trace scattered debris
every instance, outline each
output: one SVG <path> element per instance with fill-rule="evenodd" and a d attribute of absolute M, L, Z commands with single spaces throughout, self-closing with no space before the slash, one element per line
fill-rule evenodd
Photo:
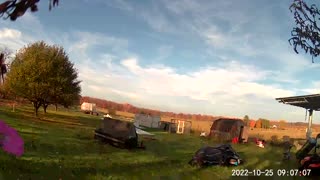
<path fill-rule="evenodd" d="M 206 137 L 206 132 L 201 132 L 200 135 L 200 137 Z"/>
<path fill-rule="evenodd" d="M 198 150 L 193 157 L 189 162 L 190 166 L 195 166 L 197 165 L 201 167 L 209 166 L 214 165 L 228 166 L 233 165 L 231 166 L 236 166 L 243 163 L 243 161 L 238 154 L 231 146 L 230 144 L 222 144 L 224 145 L 219 145 L 215 147 L 206 146 Z"/>
<path fill-rule="evenodd" d="M 235 144 L 239 143 L 239 138 L 238 137 L 234 137 L 232 140 L 232 143 Z"/>
<path fill-rule="evenodd" d="M 112 118 L 112 115 L 111 117 L 108 113 L 107 115 L 105 115 L 102 117 Z"/>
<path fill-rule="evenodd" d="M 264 148 L 265 146 L 265 141 L 263 140 L 258 140 L 257 142 L 256 140 L 256 145 L 261 148 Z"/>

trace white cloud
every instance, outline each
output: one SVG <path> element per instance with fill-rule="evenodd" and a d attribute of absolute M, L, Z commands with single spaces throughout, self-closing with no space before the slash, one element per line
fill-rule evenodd
<path fill-rule="evenodd" d="M 17 30 L 13 29 L 5 28 L 1 29 L 0 30 L 0 39 L 8 38 L 9 39 L 19 39 L 21 36 L 21 32 Z"/>
<path fill-rule="evenodd" d="M 160 46 L 157 50 L 157 57 L 155 59 L 156 61 L 160 61 L 164 60 L 170 56 L 171 55 L 172 55 L 174 48 L 172 45 L 164 45 Z"/>
<path fill-rule="evenodd" d="M 173 33 L 177 33 L 177 29 L 176 28 L 170 21 L 167 16 L 156 8 L 155 7 L 151 9 L 153 10 L 145 10 L 141 12 L 141 16 L 150 27 L 159 32 L 166 32 Z"/>
<path fill-rule="evenodd" d="M 114 93 L 118 94 L 122 96 L 137 100 L 140 96 L 136 93 L 126 92 L 127 91 L 122 91 L 115 89 L 111 89 L 113 88 L 109 89 Z"/>
<path fill-rule="evenodd" d="M 312 82 L 312 86 L 308 88 L 302 89 L 299 91 L 305 92 L 307 94 L 320 94 L 320 81 L 314 81 L 316 82 Z"/>
<path fill-rule="evenodd" d="M 135 9 L 130 5 L 131 4 L 127 2 L 129 1 L 121 0 L 110 0 L 112 1 L 99 0 L 100 3 L 103 3 L 109 6 L 123 10 L 128 11 L 132 11 Z M 91 1 L 86 0 L 86 1 L 91 3 Z"/>
<path fill-rule="evenodd" d="M 81 31 L 72 32 L 72 36 L 79 40 L 78 41 L 72 45 L 70 46 L 69 51 L 74 51 L 85 52 L 87 51 L 89 47 L 102 45 L 110 48 L 111 50 L 116 51 L 120 51 L 127 48 L 128 44 L 127 40 L 110 36 L 106 36 L 105 34 L 97 33 L 93 33 Z"/>
<path fill-rule="evenodd" d="M 292 94 L 292 92 L 266 85 L 255 83 L 254 81 L 264 79 L 268 72 L 257 69 L 251 66 L 242 65 L 237 62 L 231 62 L 223 67 L 219 68 L 211 67 L 205 68 L 199 71 L 186 74 L 179 74 L 175 72 L 175 70 L 169 67 L 157 68 L 150 67 L 146 68 L 139 66 L 136 59 L 128 59 L 121 62 L 122 64 L 138 77 L 137 81 L 137 85 L 139 85 L 150 93 L 162 95 L 172 95 L 189 97 L 198 100 L 207 100 L 213 98 L 215 93 L 223 93 L 230 96 L 232 98 L 249 94 L 253 94 L 262 97 L 272 98 L 285 95 Z"/>
<path fill-rule="evenodd" d="M 27 35 L 23 34 L 20 30 L 9 28 L 4 28 L 0 29 L 0 47 L 3 48 L 7 48 L 14 52 L 19 49 L 31 42 L 33 41 L 33 38 Z"/>
<path fill-rule="evenodd" d="M 89 85 L 88 84 L 88 88 L 89 88 L 96 92 L 101 92 L 99 93 L 103 92 L 103 88 L 101 86 Z"/>

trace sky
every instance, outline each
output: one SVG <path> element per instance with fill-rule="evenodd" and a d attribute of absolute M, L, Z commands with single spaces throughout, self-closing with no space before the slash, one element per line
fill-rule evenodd
<path fill-rule="evenodd" d="M 64 47 L 79 74 L 83 96 L 90 96 L 138 106 L 166 111 L 238 117 L 263 118 L 274 120 L 305 121 L 305 109 L 278 103 L 274 98 L 316 93 L 320 93 L 320 60 L 316 59 L 313 64 L 311 57 L 302 53 L 296 54 L 288 42 L 294 23 L 293 15 L 288 8 L 293 0 L 240 0 L 126 0 L 60 0 L 59 6 L 48 12 L 48 1 L 42 0 L 39 5 L 39 11 L 35 13 L 28 13 L 14 22 L 0 19 L 0 47 L 8 47 L 14 52 L 27 45 L 36 41 L 43 40 L 48 43 L 60 45 Z M 313 122 L 320 123 L 317 112 Z"/>

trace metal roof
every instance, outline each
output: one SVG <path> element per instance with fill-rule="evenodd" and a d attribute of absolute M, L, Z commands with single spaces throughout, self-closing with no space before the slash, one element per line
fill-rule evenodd
<path fill-rule="evenodd" d="M 310 109 L 318 111 L 320 111 L 320 94 L 313 94 L 309 95 L 297 96 L 288 97 L 276 98 L 276 100 L 280 103 L 282 103 L 294 106 L 301 107 L 306 109 Z"/>

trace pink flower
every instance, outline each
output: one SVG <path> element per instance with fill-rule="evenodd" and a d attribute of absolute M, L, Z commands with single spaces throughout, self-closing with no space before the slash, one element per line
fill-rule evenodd
<path fill-rule="evenodd" d="M 24 143 L 23 139 L 19 136 L 18 132 L 13 128 L 9 126 L 2 121 L 0 121 L 0 145 L 4 151 L 9 152 L 7 153 L 13 154 L 17 156 L 21 156 L 24 152 Z"/>

